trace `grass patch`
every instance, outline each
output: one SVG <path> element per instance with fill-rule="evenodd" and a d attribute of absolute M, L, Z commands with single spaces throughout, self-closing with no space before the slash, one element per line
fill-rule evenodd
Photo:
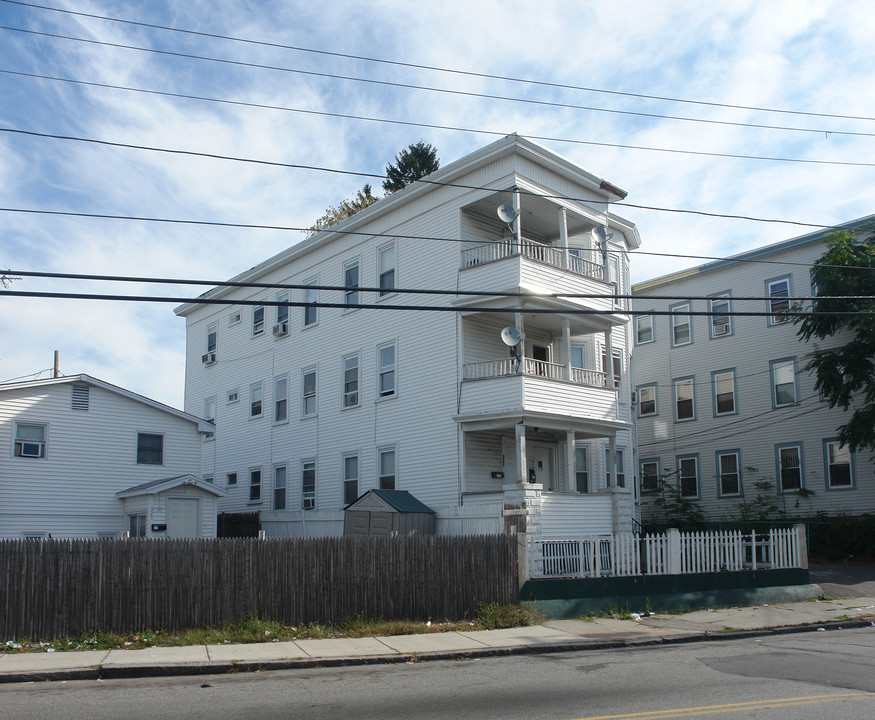
<path fill-rule="evenodd" d="M 197 628 L 176 632 L 157 630 L 122 633 L 94 632 L 50 640 L 36 640 L 0 641 L 0 652 L 54 652 L 84 650 L 139 649 L 159 647 L 223 644 L 243 644 L 347 637 L 352 638 L 430 633 L 463 630 L 467 631 L 526 626 L 541 623 L 544 617 L 532 608 L 519 604 L 484 603 L 479 606 L 477 617 L 473 620 L 437 622 L 421 622 L 405 620 L 386 621 L 357 616 L 336 624 L 314 624 L 291 626 L 277 622 L 255 618 L 208 628 Z"/>

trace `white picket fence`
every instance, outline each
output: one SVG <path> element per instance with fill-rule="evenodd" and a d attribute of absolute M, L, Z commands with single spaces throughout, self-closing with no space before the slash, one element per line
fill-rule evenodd
<path fill-rule="evenodd" d="M 681 533 L 677 530 L 669 530 L 665 533 L 640 536 L 627 534 L 559 540 L 541 540 L 531 537 L 527 538 L 527 564 L 530 577 L 590 577 L 681 574 L 807 567 L 804 525 L 791 528 L 775 528 L 763 533 L 734 531 Z"/>

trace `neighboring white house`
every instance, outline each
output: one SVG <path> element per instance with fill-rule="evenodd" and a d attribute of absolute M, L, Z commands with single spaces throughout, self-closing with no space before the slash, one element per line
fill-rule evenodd
<path fill-rule="evenodd" d="M 343 508 L 370 488 L 406 490 L 437 512 L 438 529 L 446 516 L 490 516 L 497 531 L 527 522 L 529 530 L 553 537 L 631 530 L 637 513 L 629 378 L 630 328 L 626 302 L 613 296 L 629 291 L 627 252 L 641 244 L 635 225 L 609 212 L 609 204 L 625 197 L 625 192 L 536 143 L 513 134 L 455 162 L 233 278 L 237 283 L 265 283 L 272 287 L 217 287 L 175 311 L 187 319 L 186 410 L 216 421 L 216 434 L 204 441 L 202 473 L 230 493 L 218 502 L 221 511 L 259 511 L 269 534 L 341 534 Z M 525 334 L 521 364 L 501 338 L 507 325 Z M 519 216 L 509 225 L 496 214 L 501 205 L 511 205 Z M 405 294 L 401 289 L 439 290 L 450 294 Z M 606 248 L 593 232 L 608 225 Z M 393 310 L 407 304 L 436 310 Z M 611 456 L 619 472 L 607 471 Z"/>
<path fill-rule="evenodd" d="M 216 499 L 226 492 L 203 481 L 199 472 L 202 436 L 214 430 L 212 424 L 196 417 L 84 374 L 73 376 L 0 385 L 0 538 L 120 537 L 124 531 L 133 536 L 164 537 L 216 537 Z"/>
<path fill-rule="evenodd" d="M 836 441 L 836 428 L 847 419 L 843 410 L 830 408 L 814 389 L 815 376 L 802 370 L 812 346 L 797 338 L 798 326 L 780 314 L 796 303 L 791 298 L 809 297 L 813 291 L 809 266 L 824 253 L 826 232 L 817 232 L 768 246 L 633 286 L 636 312 L 667 312 L 671 315 L 636 314 L 634 322 L 636 338 L 635 359 L 639 464 L 645 484 L 666 473 L 678 484 L 682 496 L 697 500 L 708 518 L 737 518 L 743 502 L 751 503 L 759 495 L 782 511 L 795 514 L 872 512 L 875 508 L 875 470 L 870 453 L 851 453 Z M 825 348 L 841 345 L 848 337 L 840 335 L 820 345 Z M 737 311 L 766 312 L 765 316 L 734 316 Z M 875 216 L 847 223 L 846 227 L 854 229 Z M 688 314 L 710 310 L 712 317 Z M 757 488 L 756 482 L 772 483 L 770 488 Z M 768 298 L 745 302 L 744 297 Z"/>

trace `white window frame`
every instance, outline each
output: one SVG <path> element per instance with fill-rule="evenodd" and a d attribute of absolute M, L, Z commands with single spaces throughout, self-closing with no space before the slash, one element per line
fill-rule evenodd
<path fill-rule="evenodd" d="M 669 307 L 671 323 L 671 347 L 678 347 L 685 346 L 693 343 L 692 315 L 690 314 L 692 310 L 690 301 L 673 305 Z M 684 327 L 686 325 L 688 338 L 678 343 L 678 329 Z M 685 323 L 681 320 L 686 317 Z"/>
<path fill-rule="evenodd" d="M 302 369 L 301 382 L 302 395 L 301 414 L 301 418 L 315 417 L 318 413 L 318 407 L 317 403 L 318 395 L 318 379 L 316 366 Z M 312 385 L 312 392 L 308 392 L 307 385 L 307 378 L 311 374 L 313 378 Z M 310 400 L 312 400 L 312 410 L 308 413 L 308 405 Z"/>
<path fill-rule="evenodd" d="M 137 431 L 136 452 L 135 458 L 138 465 L 146 465 L 163 466 L 165 457 L 166 447 L 164 433 L 141 431 Z M 159 437 L 161 439 L 160 448 L 160 462 L 148 462 L 140 460 L 140 440 L 141 436 Z M 144 448 L 144 450 L 154 450 L 154 448 Z"/>
<path fill-rule="evenodd" d="M 657 490 L 661 472 L 659 458 L 644 458 L 639 461 L 639 472 L 642 492 L 652 492 Z M 652 474 L 645 472 L 645 466 L 652 465 L 656 468 Z M 652 487 L 648 487 L 646 479 L 653 477 Z"/>
<path fill-rule="evenodd" d="M 690 454 L 676 457 L 678 472 L 677 481 L 678 493 L 683 498 L 699 498 L 700 494 L 699 465 L 699 458 L 698 454 Z M 685 492 L 684 481 L 691 478 L 695 481 L 695 493 Z M 685 474 L 685 469 L 688 469 L 691 461 L 694 472 L 693 475 Z"/>
<path fill-rule="evenodd" d="M 734 450 L 716 451 L 715 456 L 715 462 L 717 474 L 718 488 L 718 493 L 720 497 L 737 497 L 741 495 L 742 487 L 742 471 L 740 455 L 740 451 L 736 449 Z M 724 477 L 729 477 L 734 475 L 736 488 L 734 492 L 727 492 L 724 486 Z M 734 457 L 735 465 L 735 469 L 734 473 L 724 471 L 723 459 L 729 457 Z"/>
<path fill-rule="evenodd" d="M 393 242 L 385 244 L 377 249 L 377 273 L 378 299 L 390 296 L 396 293 L 397 283 L 396 284 L 397 272 L 397 253 L 396 244 Z M 387 267 L 385 260 L 387 253 L 391 253 L 391 267 Z M 391 274 L 391 281 L 384 286 L 384 282 Z"/>
<path fill-rule="evenodd" d="M 637 391 L 638 417 L 652 417 L 658 415 L 657 390 L 657 383 L 638 386 Z M 644 412 L 645 393 L 649 393 L 653 395 L 650 401 L 652 401 L 653 408 L 651 412 Z"/>
<path fill-rule="evenodd" d="M 237 486 L 238 482 L 238 472 L 230 472 L 226 474 L 226 485 L 229 487 L 233 487 Z"/>
<path fill-rule="evenodd" d="M 312 327 L 318 324 L 318 309 L 317 305 L 319 298 L 318 276 L 314 276 L 304 281 L 304 285 L 313 287 L 305 287 L 302 292 L 304 305 L 302 314 L 303 318 L 303 328 L 307 328 Z"/>
<path fill-rule="evenodd" d="M 287 509 L 287 499 L 288 477 L 287 468 L 286 464 L 278 464 L 273 467 L 272 509 L 275 511 L 282 511 Z"/>
<path fill-rule="evenodd" d="M 791 306 L 789 299 L 792 293 L 791 275 L 786 275 L 779 277 L 770 279 L 765 281 L 766 290 L 768 317 L 768 325 L 773 326 L 785 324 L 790 318 L 783 313 L 789 311 Z M 781 290 L 782 284 L 787 286 Z"/>
<path fill-rule="evenodd" d="M 381 345 L 377 347 L 377 394 L 379 400 L 391 398 L 397 396 L 397 343 L 393 341 Z M 383 351 L 391 348 L 392 352 L 392 360 L 391 364 L 384 364 Z M 391 390 L 384 389 L 384 380 L 391 375 Z"/>
<path fill-rule="evenodd" d="M 795 357 L 788 357 L 770 361 L 771 400 L 773 408 L 789 407 L 798 403 L 799 398 Z M 779 386 L 783 388 L 791 384 L 785 381 L 778 384 L 778 373 L 785 374 L 788 370 L 792 373 L 792 400 L 788 402 L 779 402 L 778 391 L 779 393 Z"/>
<path fill-rule="evenodd" d="M 276 311 L 276 324 L 289 323 L 290 309 L 289 303 L 290 301 L 290 295 L 289 291 L 282 291 L 277 293 L 276 298 L 277 302 Z"/>
<path fill-rule="evenodd" d="M 674 416 L 675 422 L 687 422 L 696 420 L 697 415 L 696 410 L 695 385 L 694 377 L 675 378 L 673 382 Z M 681 418 L 679 411 L 679 402 L 681 401 L 679 395 L 679 387 L 683 385 L 689 387 L 691 410 L 690 416 Z"/>
<path fill-rule="evenodd" d="M 239 388 L 234 388 L 226 392 L 226 404 L 234 404 L 239 402 Z"/>
<path fill-rule="evenodd" d="M 134 538 L 142 538 L 146 537 L 146 513 L 130 513 L 125 515 L 125 526 L 129 537 Z"/>
<path fill-rule="evenodd" d="M 348 312 L 355 309 L 360 305 L 361 297 L 361 265 L 359 257 L 344 262 L 343 267 L 343 276 L 342 280 L 344 303 L 344 311 Z M 355 271 L 355 277 L 354 282 L 350 282 L 349 277 L 350 272 Z"/>
<path fill-rule="evenodd" d="M 575 492 L 585 494 L 591 491 L 590 485 L 589 454 L 589 447 L 586 445 L 575 445 L 575 467 L 574 471 L 575 477 Z"/>
<path fill-rule="evenodd" d="M 346 409 L 358 407 L 361 403 L 361 362 L 360 353 L 353 353 L 342 358 L 342 409 Z"/>
<path fill-rule="evenodd" d="M 240 310 L 232 312 L 228 316 L 228 327 L 231 327 L 241 323 L 242 321 L 242 314 Z"/>
<path fill-rule="evenodd" d="M 852 489 L 856 487 L 855 468 L 855 455 L 847 446 L 843 446 L 836 438 L 823 440 L 824 452 L 824 471 L 827 490 L 841 490 Z M 847 465 L 848 469 L 848 482 L 840 484 L 833 482 L 833 466 Z M 834 448 L 836 452 L 841 452 L 847 455 L 847 462 L 834 462 Z"/>
<path fill-rule="evenodd" d="M 359 495 L 359 488 L 361 465 L 360 453 L 345 453 L 342 457 L 342 472 L 343 476 L 342 487 L 342 498 L 344 507 L 355 501 Z M 354 473 L 350 473 L 348 465 L 348 461 L 354 461 Z M 351 500 L 350 488 L 354 486 L 355 491 Z"/>
<path fill-rule="evenodd" d="M 13 456 L 28 459 L 44 459 L 47 457 L 48 435 L 48 425 L 43 423 L 16 421 L 15 426 L 13 448 Z M 42 431 L 42 439 L 19 437 L 19 429 L 20 427 L 40 428 Z M 25 446 L 36 446 L 36 454 L 28 448 L 29 452 L 25 453 Z"/>
<path fill-rule="evenodd" d="M 213 422 L 215 425 L 217 406 L 217 400 L 216 396 L 212 396 L 204 399 L 204 419 Z M 204 440 L 210 440 L 214 439 L 215 433 L 213 432 L 208 432 L 204 433 Z"/>
<path fill-rule="evenodd" d="M 287 374 L 274 377 L 273 410 L 273 425 L 287 423 L 289 419 L 288 406 L 289 383 Z"/>
<path fill-rule="evenodd" d="M 252 336 L 257 336 L 264 333 L 265 325 L 265 307 L 261 305 L 253 307 L 252 316 Z"/>
<path fill-rule="evenodd" d="M 250 385 L 249 392 L 249 419 L 262 418 L 264 411 L 264 390 L 262 381 Z"/>
<path fill-rule="evenodd" d="M 301 498 L 301 510 L 314 510 L 316 507 L 317 483 L 317 467 L 315 458 L 301 459 L 301 487 L 302 491 Z M 312 474 L 312 482 L 308 475 Z"/>
<path fill-rule="evenodd" d="M 635 345 L 642 345 L 655 342 L 654 316 L 651 314 L 645 314 L 635 316 Z M 649 332 L 649 339 L 641 339 L 643 333 Z"/>
<path fill-rule="evenodd" d="M 263 486 L 263 473 L 261 467 L 254 467 L 249 469 L 249 476 L 248 505 L 260 504 L 264 501 L 262 492 Z"/>
<path fill-rule="evenodd" d="M 397 489 L 398 479 L 398 465 L 397 446 L 385 446 L 377 449 L 377 487 L 380 489 Z M 391 473 L 384 473 L 383 462 L 384 456 L 391 456 L 393 465 Z M 387 484 L 388 478 L 391 478 L 391 487 L 383 487 Z"/>
<path fill-rule="evenodd" d="M 733 335 L 731 312 L 731 296 L 729 292 L 715 294 L 709 298 L 709 312 L 715 313 L 709 316 L 709 321 L 710 335 L 711 339 L 718 339 L 722 337 Z M 725 303 L 725 310 L 718 309 L 716 305 Z"/>
<path fill-rule="evenodd" d="M 778 479 L 778 492 L 783 493 L 792 492 L 804 488 L 804 463 L 803 446 L 801 442 L 798 443 L 786 443 L 775 446 L 776 462 L 776 475 Z M 784 451 L 789 451 L 795 449 L 798 465 L 794 466 L 788 464 L 785 468 L 784 459 Z M 790 472 L 795 470 L 798 474 L 798 484 L 789 487 L 785 485 L 785 471 Z"/>
<path fill-rule="evenodd" d="M 712 390 L 713 412 L 715 417 L 721 416 L 738 414 L 738 406 L 735 369 L 727 369 L 712 372 Z M 720 410 L 720 397 L 726 395 L 725 386 L 727 375 L 731 391 L 732 405 L 732 410 Z M 719 384 L 724 384 L 723 388 L 724 392 L 720 392 Z"/>
<path fill-rule="evenodd" d="M 218 324 L 215 321 L 207 326 L 206 337 L 206 353 L 213 353 L 217 352 L 217 330 Z"/>
<path fill-rule="evenodd" d="M 615 469 L 617 476 L 617 487 L 625 487 L 625 448 L 615 448 Z M 611 487 L 610 454 L 610 448 L 605 446 L 605 466 L 606 470 L 605 477 L 605 487 Z"/>

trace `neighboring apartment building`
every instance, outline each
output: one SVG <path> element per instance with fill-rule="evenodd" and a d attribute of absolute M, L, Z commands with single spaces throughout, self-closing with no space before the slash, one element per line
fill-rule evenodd
<path fill-rule="evenodd" d="M 625 252 L 641 244 L 634 224 L 606 212 L 625 192 L 532 141 L 511 135 L 474 153 L 238 275 L 233 281 L 296 286 L 290 288 L 216 287 L 201 297 L 228 304 L 188 303 L 175 311 L 187 320 L 186 410 L 216 420 L 216 434 L 203 442 L 203 473 L 230 494 L 219 503 L 222 511 L 259 511 L 263 520 L 290 524 L 284 534 L 336 534 L 342 531 L 342 509 L 371 488 L 406 490 L 441 514 L 474 504 L 493 508 L 501 528 L 527 521 L 529 530 L 556 536 L 630 530 L 637 511 L 632 490 L 635 467 L 628 369 L 631 346 L 626 302 L 613 296 L 629 292 L 629 271 Z M 524 335 L 521 362 L 502 340 L 502 330 L 510 325 Z M 500 205 L 511 205 L 518 217 L 509 224 L 496 215 Z M 450 290 L 450 294 L 403 294 L 399 289 Z M 450 310 L 392 310 L 405 304 Z M 557 292 L 597 295 L 602 297 L 548 297 Z M 597 233 L 607 223 L 609 237 L 604 248 Z M 515 298 L 512 293 L 541 293 L 542 297 Z M 617 473 L 607 471 L 611 457 Z"/>
<path fill-rule="evenodd" d="M 870 453 L 851 453 L 836 441 L 836 428 L 846 420 L 842 409 L 830 409 L 814 388 L 815 377 L 802 369 L 813 346 L 797 338 L 798 326 L 780 314 L 795 303 L 790 299 L 813 294 L 810 265 L 824 253 L 826 232 L 816 232 L 633 286 L 636 315 L 634 319 L 637 427 L 640 472 L 644 485 L 653 486 L 656 477 L 666 476 L 683 497 L 695 500 L 710 519 L 739 518 L 740 506 L 761 496 L 764 503 L 793 514 L 872 512 L 875 508 L 875 470 Z M 845 338 L 838 336 L 820 345 L 825 348 L 841 345 Z M 733 316 L 736 311 L 760 311 L 762 316 Z M 872 216 L 845 225 L 852 229 L 872 220 Z M 645 496 L 644 518 L 651 516 Z M 771 483 L 771 488 L 757 487 L 757 482 Z M 709 310 L 711 316 L 689 314 Z M 767 298 L 748 302 L 743 297 Z"/>
<path fill-rule="evenodd" d="M 203 481 L 199 473 L 202 436 L 214 430 L 211 423 L 85 374 L 0 385 L 0 498 L 0 538 L 120 537 L 124 531 L 135 537 L 214 537 L 216 533 L 216 499 L 226 492 Z"/>

